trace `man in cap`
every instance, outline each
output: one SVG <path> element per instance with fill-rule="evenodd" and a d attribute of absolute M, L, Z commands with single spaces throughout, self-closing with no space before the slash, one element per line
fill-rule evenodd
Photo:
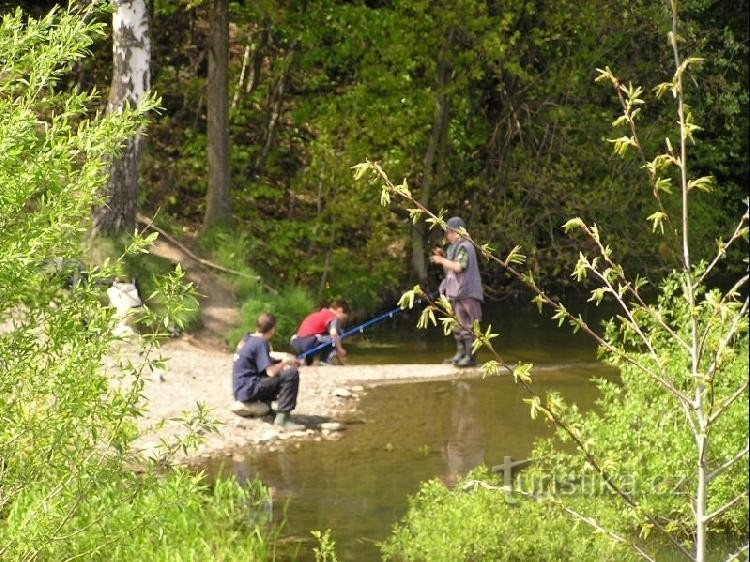
<path fill-rule="evenodd" d="M 440 250 L 434 251 L 431 257 L 432 262 L 442 266 L 445 276 L 439 287 L 440 293 L 448 299 L 459 322 L 453 329 L 457 345 L 456 355 L 445 361 L 460 367 L 474 366 L 477 362 L 472 347 L 475 339 L 472 329 L 474 322 L 480 322 L 482 315 L 483 291 L 476 253 L 473 244 L 460 235 L 466 232 L 466 225 L 462 218 L 455 216 L 447 220 L 445 237 L 449 244 L 444 252 Z"/>

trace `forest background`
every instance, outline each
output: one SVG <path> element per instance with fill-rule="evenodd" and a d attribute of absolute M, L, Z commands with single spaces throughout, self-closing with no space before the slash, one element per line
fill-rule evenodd
<path fill-rule="evenodd" d="M 160 96 L 162 109 L 151 117 L 141 160 L 136 207 L 170 233 L 201 232 L 201 251 L 229 267 L 254 270 L 270 287 L 302 287 L 318 302 L 343 294 L 361 311 L 393 298 L 413 283 L 433 284 L 438 274 L 426 265 L 430 246 L 441 242 L 421 224 L 414 225 L 404 210 L 378 208 L 378 189 L 352 179 L 351 167 L 366 159 L 380 161 L 393 177 L 406 177 L 421 204 L 463 216 L 475 238 L 488 241 L 501 255 L 518 243 L 526 249 L 531 270 L 557 291 L 565 290 L 578 254 L 561 230 L 565 217 L 576 216 L 606 224 L 624 266 L 659 279 L 679 258 L 659 236 L 642 227 L 649 211 L 642 205 L 650 190 L 638 159 L 621 160 L 606 141 L 614 115 L 613 91 L 591 86 L 597 68 L 614 67 L 623 81 L 648 75 L 655 84 L 671 75 L 669 52 L 664 46 L 669 19 L 666 4 L 641 1 L 563 2 L 512 1 L 212 2 L 150 0 L 146 3 L 152 44 L 151 87 Z M 710 198 L 695 198 L 691 244 L 700 252 L 716 243 L 708 233 L 728 230 L 740 212 L 748 180 L 748 3 L 695 1 L 680 5 L 685 49 L 703 58 L 700 85 L 686 102 L 703 129 L 693 153 L 695 174 L 712 173 L 718 186 Z M 208 165 L 207 100 L 217 79 L 207 77 L 217 18 L 227 23 L 228 175 L 223 181 L 222 214 L 206 211 L 212 171 Z M 112 75 L 111 42 L 101 39 L 77 65 L 66 86 L 100 90 L 103 107 Z M 674 118 L 663 105 L 653 104 L 639 117 L 644 151 L 661 144 Z M 491 263 L 484 263 L 484 280 L 490 298 L 516 295 L 524 289 Z M 36 16 L 47 12 L 55 2 L 20 2 L 22 9 Z"/>
<path fill-rule="evenodd" d="M 151 112 L 136 193 L 109 198 L 108 212 L 130 211 L 108 224 L 95 209 L 93 225 L 108 234 L 132 233 L 136 207 L 169 232 L 196 239 L 198 250 L 254 279 L 285 303 L 298 290 L 299 301 L 344 293 L 362 309 L 431 276 L 424 259 L 435 239 L 410 219 L 408 210 L 378 209 L 374 182 L 352 183 L 352 167 L 366 159 L 380 161 L 394 177 L 407 177 L 419 204 L 465 216 L 476 239 L 487 240 L 503 256 L 511 245 L 522 244 L 533 276 L 560 291 L 584 258 L 561 235 L 562 221 L 606 224 L 611 245 L 625 266 L 654 278 L 678 268 L 677 246 L 657 226 L 646 228 L 651 186 L 643 180 L 642 161 L 608 156 L 616 91 L 591 87 L 596 67 L 615 67 L 628 101 L 653 92 L 634 93 L 626 81 L 669 82 L 673 69 L 662 48 L 670 14 L 665 6 L 622 2 L 583 6 L 538 3 L 238 4 L 215 0 L 210 3 L 147 3 L 153 48 L 148 81 L 161 98 L 133 112 L 85 121 L 90 97 L 69 92 L 99 89 L 102 114 L 121 80 L 105 34 L 94 44 L 76 17 L 37 26 L 20 18 L 3 20 L 4 104 L 6 114 L 3 207 L 2 312 L 15 326 L 0 339 L 2 526 L 0 554 L 13 559 L 59 559 L 56 553 L 95 552 L 108 559 L 132 559 L 132 552 L 206 549 L 225 548 L 268 549 L 270 543 L 234 527 L 249 496 L 264 504 L 263 494 L 224 481 L 213 495 L 202 495 L 200 479 L 175 469 L 162 478 L 151 465 L 143 475 L 128 469 L 143 460 L 130 452 L 143 372 L 130 390 L 107 393 L 107 378 L 100 372 L 113 326 L 94 292 L 107 268 L 49 307 L 58 287 L 32 265 L 58 248 L 72 256 L 107 154 L 137 128 L 141 110 Z M 700 87 L 686 89 L 687 122 L 680 110 L 680 128 L 701 141 L 690 151 L 691 193 L 691 249 L 710 256 L 714 233 L 731 231 L 747 187 L 747 5 L 695 2 L 680 7 L 680 45 L 701 58 Z M 723 365 L 725 343 L 744 351 L 747 304 L 736 306 L 734 293 L 747 282 L 744 256 L 730 246 L 731 259 L 711 262 L 712 285 L 717 264 L 745 276 L 724 297 L 709 296 L 699 305 L 689 289 L 686 308 L 669 305 L 681 329 L 692 323 L 689 370 L 680 370 L 678 384 L 697 384 L 696 401 L 685 401 L 710 427 L 714 399 L 702 403 L 699 350 L 707 352 L 709 375 Z M 718 401 L 725 426 L 715 431 L 721 438 L 694 450 L 700 462 L 698 490 L 730 468 L 743 476 L 746 436 L 747 355 L 732 361 L 727 401 Z M 746 477 L 696 503 L 696 559 L 703 559 L 707 521 L 722 518 L 746 537 L 747 517 L 731 510 L 746 498 Z M 652 154 L 674 126 L 674 114 L 657 103 L 635 109 L 626 105 L 626 119 L 638 112 L 640 150 Z M 655 423 L 640 435 L 659 435 L 663 451 L 663 409 L 650 407 L 650 395 L 613 404 Z M 713 355 L 713 331 L 698 339 L 698 311 L 714 307 L 720 327 L 730 312 L 734 319 Z M 484 263 L 485 281 L 492 297 L 518 293 L 496 261 Z M 665 365 L 679 369 L 687 354 L 672 349 L 666 337 Z M 624 415 L 623 424 L 605 423 L 603 434 L 633 435 Z M 428 525 L 425 543 L 454 534 Z M 226 106 L 226 126 L 216 128 L 217 100 Z M 665 198 L 665 216 L 679 214 L 679 202 Z M 34 2 L 22 7 L 37 15 L 53 5 Z M 92 31 L 109 28 L 110 14 L 102 12 Z M 200 410 L 191 425 L 197 431 L 208 424 Z M 693 426 L 680 443 L 701 441 Z M 657 460 L 690 464 L 689 454 Z M 716 180 L 709 200 L 704 191 L 708 174 Z M 693 504 L 681 501 L 682 514 L 689 520 Z M 602 511 L 614 523 L 624 520 L 616 511 Z M 703 517 L 723 495 L 733 498 Z M 657 179 L 656 190 L 670 191 L 670 183 Z M 198 520 L 208 532 L 203 536 L 190 525 Z M 162 509 L 165 505 L 184 510 L 181 517 Z M 628 146 L 626 129 L 614 148 Z M 683 278 L 693 287 L 687 258 Z M 144 251 L 145 241 L 135 239 L 133 251 Z M 413 546 L 396 536 L 394 548 Z M 428 508 L 438 503 L 428 487 Z M 632 388 L 652 390 L 635 378 Z M 693 532 L 685 525 L 677 541 Z M 181 270 L 166 280 L 178 284 Z M 168 285 L 165 295 L 183 294 Z M 680 513 L 667 501 L 666 513 Z M 667 282 L 664 297 L 676 292 Z"/>

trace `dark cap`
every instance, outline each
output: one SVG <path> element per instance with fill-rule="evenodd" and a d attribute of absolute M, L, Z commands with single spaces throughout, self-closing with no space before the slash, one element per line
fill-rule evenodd
<path fill-rule="evenodd" d="M 446 225 L 448 229 L 453 230 L 457 230 L 461 228 L 466 228 L 465 222 L 459 216 L 455 216 L 450 218 L 446 221 Z"/>

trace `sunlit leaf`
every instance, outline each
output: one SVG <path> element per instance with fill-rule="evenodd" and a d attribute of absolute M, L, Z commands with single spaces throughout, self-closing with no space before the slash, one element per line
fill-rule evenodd
<path fill-rule="evenodd" d="M 528 363 L 519 363 L 514 367 L 513 372 L 514 381 L 518 382 L 519 380 L 526 383 L 531 383 L 532 381 L 531 374 L 530 374 L 534 364 Z"/>
<path fill-rule="evenodd" d="M 712 192 L 714 185 L 714 178 L 711 176 L 704 176 L 697 179 L 688 182 L 688 190 L 695 188 L 705 192 Z"/>
<path fill-rule="evenodd" d="M 585 224 L 580 217 L 576 217 L 569 220 L 563 225 L 563 229 L 564 229 L 566 233 L 575 228 L 585 228 Z"/>
<path fill-rule="evenodd" d="M 663 223 L 667 216 L 664 212 L 660 211 L 656 211 L 647 217 L 647 220 L 652 222 L 652 231 L 656 231 L 657 227 L 663 235 L 663 231 L 664 233 Z"/>

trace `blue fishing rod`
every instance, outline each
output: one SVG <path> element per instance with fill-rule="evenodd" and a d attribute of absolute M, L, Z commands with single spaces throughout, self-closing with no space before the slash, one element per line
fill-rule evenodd
<path fill-rule="evenodd" d="M 370 327 L 386 319 L 393 317 L 404 310 L 401 306 L 397 306 L 392 309 L 376 317 L 370 319 L 346 331 L 338 336 L 339 340 L 354 334 L 363 333 L 365 329 Z M 317 352 L 325 349 L 334 345 L 334 341 L 328 341 L 320 344 L 296 356 L 299 359 L 304 359 L 308 356 Z M 438 293 L 433 293 L 425 297 L 415 299 L 415 303 L 421 303 L 426 300 L 433 300 Z"/>

